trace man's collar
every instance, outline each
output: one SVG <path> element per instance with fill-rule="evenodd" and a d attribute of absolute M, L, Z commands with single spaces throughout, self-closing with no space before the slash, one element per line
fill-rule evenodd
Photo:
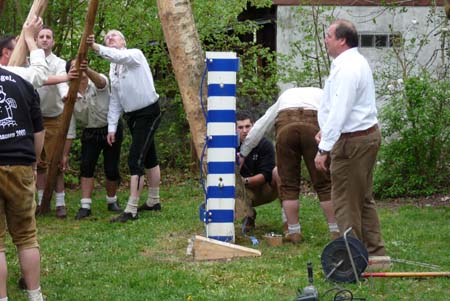
<path fill-rule="evenodd" d="M 332 64 L 334 65 L 338 65 L 341 61 L 344 61 L 347 57 L 352 55 L 356 53 L 360 53 L 358 51 L 358 47 L 354 47 L 346 50 L 341 53 L 334 59 Z"/>

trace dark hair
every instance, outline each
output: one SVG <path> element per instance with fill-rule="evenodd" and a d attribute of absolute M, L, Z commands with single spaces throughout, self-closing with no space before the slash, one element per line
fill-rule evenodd
<path fill-rule="evenodd" d="M 242 121 L 248 119 L 249 119 L 252 124 L 254 123 L 254 120 L 252 115 L 249 111 L 245 110 L 240 110 L 236 112 L 236 121 Z"/>
<path fill-rule="evenodd" d="M 347 20 L 343 19 L 340 19 L 333 22 L 337 25 L 335 29 L 335 35 L 336 39 L 340 39 L 345 38 L 347 46 L 351 48 L 359 46 L 358 45 L 358 34 L 354 24 Z"/>
<path fill-rule="evenodd" d="M 70 60 L 66 61 L 66 63 L 65 67 L 66 73 L 69 73 L 71 66 L 72 61 L 76 60 L 74 59 L 68 59 Z"/>
<path fill-rule="evenodd" d="M 12 49 L 12 41 L 17 37 L 10 35 L 7 36 L 3 36 L 0 40 L 0 58 L 2 55 L 3 49 L 5 48 L 13 50 Z"/>
<path fill-rule="evenodd" d="M 52 32 L 52 36 L 54 39 L 54 32 L 52 28 L 46 25 L 44 25 L 39 32 L 43 30 L 48 30 Z"/>

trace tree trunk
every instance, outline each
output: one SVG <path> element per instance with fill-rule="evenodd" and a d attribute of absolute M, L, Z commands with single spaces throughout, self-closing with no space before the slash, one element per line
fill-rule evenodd
<path fill-rule="evenodd" d="M 2 15 L 4 8 L 4 7 L 6 0 L 0 0 L 0 17 Z"/>
<path fill-rule="evenodd" d="M 11 57 L 8 66 L 21 66 L 25 64 L 28 52 L 28 48 L 25 41 L 23 33 L 21 33 Z M 26 21 L 27 22 L 36 16 L 42 17 L 42 16 L 45 11 L 47 6 L 48 0 L 34 0 L 32 6 L 28 15 Z"/>
<path fill-rule="evenodd" d="M 76 67 L 80 76 L 76 79 L 71 81 L 70 84 L 67 98 L 64 104 L 64 109 L 62 117 L 62 122 L 60 130 L 58 134 L 60 143 L 57 144 L 52 158 L 51 159 L 50 166 L 48 172 L 46 185 L 43 196 L 39 214 L 50 212 L 50 203 L 56 182 L 56 178 L 63 153 L 65 143 L 73 110 L 80 84 L 82 71 L 79 68 L 80 62 L 86 60 L 88 47 L 86 41 L 88 35 L 92 34 L 95 22 L 95 19 L 98 7 L 99 0 L 90 0 L 86 18 L 86 22 L 79 46 L 76 62 Z"/>
<path fill-rule="evenodd" d="M 202 154 L 202 149 L 205 141 L 206 129 L 205 119 L 201 107 L 199 94 L 202 75 L 205 65 L 204 55 L 201 46 L 199 37 L 196 28 L 190 4 L 188 0 L 157 0 L 158 10 L 166 42 L 170 55 L 176 78 L 181 94 L 194 145 L 195 151 L 199 160 Z M 206 94 L 205 92 L 202 99 L 206 102 Z M 206 92 L 205 87 L 202 91 Z"/>

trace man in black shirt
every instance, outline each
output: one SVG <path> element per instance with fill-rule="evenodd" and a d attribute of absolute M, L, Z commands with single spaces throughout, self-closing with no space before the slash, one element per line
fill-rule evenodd
<path fill-rule="evenodd" d="M 278 198 L 277 182 L 278 176 L 275 164 L 275 153 L 274 148 L 271 142 L 264 137 L 260 142 L 249 154 L 245 159 L 240 170 L 240 175 L 241 181 L 237 181 L 236 186 L 237 195 L 236 200 L 236 217 L 240 218 L 244 216 L 244 230 L 249 231 L 255 227 L 256 212 L 254 207 L 272 202 Z M 254 119 L 248 111 L 238 111 L 236 117 L 236 124 L 240 142 L 242 142 L 250 131 L 254 123 Z"/>
<path fill-rule="evenodd" d="M 44 134 L 39 97 L 31 84 L 16 74 L 0 68 L 0 184 L 0 234 L 0 283 L 0 299 L 7 298 L 6 283 L 6 277 L 7 273 L 4 240 L 7 228 L 11 236 L 12 240 L 18 251 L 20 264 L 27 289 L 29 300 L 43 300 L 42 294 L 40 290 L 40 253 L 36 235 L 35 204 L 34 200 L 36 160 L 42 149 Z"/>

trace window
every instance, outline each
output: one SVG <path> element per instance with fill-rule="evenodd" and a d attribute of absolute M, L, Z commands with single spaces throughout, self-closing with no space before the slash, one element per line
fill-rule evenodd
<path fill-rule="evenodd" d="M 397 47 L 400 45 L 401 37 L 400 33 L 391 33 L 393 34 L 379 33 L 374 34 L 366 33 L 360 33 L 359 36 L 359 47 L 366 48 L 384 48 Z"/>

